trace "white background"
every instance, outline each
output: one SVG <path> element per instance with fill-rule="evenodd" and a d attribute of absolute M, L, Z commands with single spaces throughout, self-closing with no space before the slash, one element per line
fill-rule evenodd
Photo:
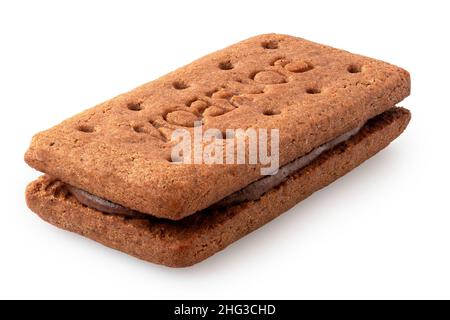
<path fill-rule="evenodd" d="M 0 69 L 1 143 L 0 298 L 269 298 L 450 298 L 449 117 L 449 83 L 450 51 L 448 47 L 449 14 L 448 1 L 428 1 L 422 5 L 415 1 L 165 1 L 11 1 L 0 1 Z M 254 35 L 268 32 L 287 33 L 391 62 L 410 70 L 413 81 L 413 94 L 402 105 L 409 107 L 413 114 L 412 122 L 406 132 L 387 149 L 329 187 L 317 193 L 276 220 L 203 263 L 189 269 L 171 269 L 142 262 L 78 236 L 57 229 L 39 220 L 24 204 L 24 191 L 26 184 L 40 175 L 23 163 L 23 155 L 34 133 L 45 129 L 82 110 L 166 73 L 203 55 Z"/>

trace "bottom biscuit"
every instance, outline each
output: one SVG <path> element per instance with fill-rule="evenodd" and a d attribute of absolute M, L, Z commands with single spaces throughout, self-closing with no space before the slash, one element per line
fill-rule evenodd
<path fill-rule="evenodd" d="M 106 214 L 82 205 L 68 192 L 64 183 L 47 176 L 42 176 L 27 187 L 26 197 L 28 206 L 44 220 L 60 228 L 80 234 L 108 246 L 147 261 L 172 267 L 188 267 L 205 259 L 270 221 L 289 209 L 316 191 L 326 186 L 353 169 L 385 147 L 403 132 L 410 119 L 409 111 L 402 108 L 393 108 L 388 111 L 368 121 L 356 135 L 323 154 L 307 166 L 291 176 L 285 181 L 255 201 L 249 201 L 222 209 L 207 209 L 178 221 L 173 221 L 151 217 L 137 218 Z"/>

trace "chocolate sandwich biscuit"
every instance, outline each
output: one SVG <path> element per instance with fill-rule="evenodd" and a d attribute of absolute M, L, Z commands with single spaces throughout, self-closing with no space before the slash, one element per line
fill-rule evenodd
<path fill-rule="evenodd" d="M 25 157 L 26 162 L 46 175 L 31 184 L 27 190 L 27 202 L 31 209 L 44 219 L 62 228 L 79 233 L 107 245 L 148 261 L 178 267 L 191 265 L 204 259 L 279 215 L 315 191 L 325 186 L 361 163 L 386 146 L 402 132 L 408 123 L 410 115 L 406 109 L 393 107 L 410 93 L 410 78 L 406 71 L 390 64 L 286 35 L 268 34 L 254 37 L 204 57 L 167 75 L 79 114 L 50 129 L 35 135 Z M 170 156 L 174 144 L 172 133 L 179 128 L 192 133 L 199 122 L 204 130 L 217 129 L 222 133 L 231 128 L 279 129 L 279 171 L 269 176 L 260 176 L 261 164 L 193 164 L 175 163 Z M 221 139 L 236 139 L 224 135 Z"/>
<path fill-rule="evenodd" d="M 156 218 L 148 215 L 138 218 L 115 214 L 108 214 L 88 207 L 79 202 L 69 191 L 66 184 L 54 178 L 44 176 L 33 182 L 27 187 L 27 200 L 29 207 L 43 219 L 56 226 L 86 236 L 107 246 L 127 253 L 143 260 L 173 267 L 185 267 L 198 263 L 275 218 L 314 192 L 326 186 L 363 162 L 385 147 L 403 131 L 409 122 L 410 114 L 405 108 L 394 108 L 371 120 L 355 135 L 328 151 L 322 154 L 307 166 L 293 174 L 286 180 L 256 200 L 250 200 L 226 207 L 207 209 L 178 221 Z"/>

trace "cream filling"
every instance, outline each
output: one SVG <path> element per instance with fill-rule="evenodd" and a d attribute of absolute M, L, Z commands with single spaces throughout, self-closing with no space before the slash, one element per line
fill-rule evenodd
<path fill-rule="evenodd" d="M 312 162 L 322 154 L 347 140 L 360 131 L 361 126 L 341 135 L 334 139 L 316 148 L 307 154 L 298 158 L 287 164 L 279 168 L 278 172 L 274 175 L 264 177 L 256 181 L 251 183 L 242 189 L 224 198 L 211 206 L 213 208 L 222 208 L 238 204 L 247 201 L 257 200 L 263 195 L 272 189 L 285 181 L 292 175 Z M 144 218 L 149 216 L 149 215 L 138 212 L 94 195 L 72 186 L 66 185 L 69 191 L 79 202 L 88 207 L 109 214 L 113 214 L 139 218 Z"/>

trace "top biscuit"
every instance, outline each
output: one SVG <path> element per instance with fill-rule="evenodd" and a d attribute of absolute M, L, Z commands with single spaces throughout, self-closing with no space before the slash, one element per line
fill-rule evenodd
<path fill-rule="evenodd" d="M 331 139 L 363 124 L 369 119 L 387 110 L 408 96 L 410 91 L 410 78 L 406 71 L 390 64 L 287 35 L 267 34 L 251 38 L 206 56 L 160 78 L 85 111 L 48 130 L 35 135 L 25 157 L 27 163 L 38 170 L 91 193 L 132 209 L 158 217 L 177 220 L 203 209 L 260 178 L 260 172 L 256 165 L 211 165 L 201 164 L 183 165 L 171 163 L 170 156 L 173 144 L 170 140 L 171 131 L 178 128 L 192 129 L 195 120 L 202 120 L 204 129 L 217 128 L 223 131 L 229 128 L 276 128 L 280 130 L 280 165 L 286 164 Z"/>

